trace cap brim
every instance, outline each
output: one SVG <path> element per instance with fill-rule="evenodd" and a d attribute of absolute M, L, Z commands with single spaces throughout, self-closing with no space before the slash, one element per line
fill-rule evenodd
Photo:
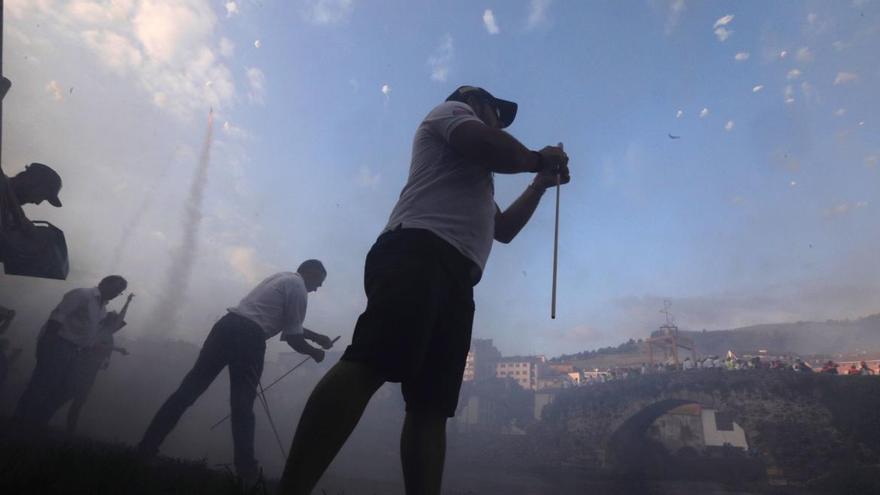
<path fill-rule="evenodd" d="M 62 207 L 62 203 L 57 196 L 52 198 L 47 199 L 47 200 L 52 206 L 57 207 Z"/>
<path fill-rule="evenodd" d="M 502 123 L 502 128 L 506 128 L 512 124 L 516 116 L 518 107 L 516 103 L 509 101 L 495 98 L 495 102 L 499 110 L 501 125 Z"/>

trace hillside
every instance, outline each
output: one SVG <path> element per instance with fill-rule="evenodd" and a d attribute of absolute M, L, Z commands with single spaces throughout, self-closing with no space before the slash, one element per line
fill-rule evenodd
<path fill-rule="evenodd" d="M 753 352 L 763 348 L 771 353 L 790 353 L 803 355 L 820 354 L 846 354 L 875 351 L 880 350 L 880 313 L 853 320 L 814 322 L 804 322 L 758 325 L 727 330 L 697 332 L 687 331 L 681 333 L 693 339 L 699 352 L 703 354 L 721 354 L 731 349 L 740 352 Z"/>
<path fill-rule="evenodd" d="M 742 354 L 766 350 L 771 354 L 824 355 L 846 355 L 865 354 L 880 356 L 880 313 L 853 320 L 830 320 L 823 322 L 805 322 L 766 324 L 723 330 L 705 331 L 681 331 L 682 335 L 693 339 L 699 355 L 724 355 L 729 350 Z M 641 340 L 630 340 L 622 344 L 558 357 L 551 360 L 571 362 L 582 369 L 605 368 L 620 366 L 637 366 L 647 360 L 647 345 Z"/>

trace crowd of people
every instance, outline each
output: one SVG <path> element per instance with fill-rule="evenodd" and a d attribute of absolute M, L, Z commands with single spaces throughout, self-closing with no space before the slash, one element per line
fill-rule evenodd
<path fill-rule="evenodd" d="M 603 371 L 598 370 L 585 374 L 582 384 L 604 383 L 608 381 L 631 378 L 651 374 L 694 371 L 715 369 L 729 371 L 764 369 L 810 373 L 858 375 L 880 375 L 880 361 L 876 361 L 876 368 L 872 368 L 865 359 L 859 362 L 848 362 L 845 367 L 831 360 L 826 361 L 819 367 L 810 366 L 806 361 L 798 357 L 783 357 L 763 358 L 759 356 L 737 357 L 731 353 L 723 358 L 716 355 L 706 356 L 694 359 L 687 357 L 678 364 L 671 361 L 660 363 L 643 363 L 637 366 L 613 367 Z"/>
<path fill-rule="evenodd" d="M 367 306 L 356 323 L 351 344 L 313 391 L 300 418 L 280 485 L 282 493 L 309 494 L 344 444 L 374 393 L 386 382 L 401 382 L 407 413 L 401 436 L 401 457 L 407 494 L 439 495 L 444 463 L 447 419 L 455 415 L 470 339 L 474 312 L 473 287 L 479 282 L 494 242 L 510 243 L 530 220 L 547 189 L 569 183 L 568 157 L 561 143 L 532 151 L 504 130 L 515 118 L 518 104 L 497 98 L 481 87 L 462 86 L 433 108 L 416 129 L 408 178 L 387 223 L 366 257 L 364 278 Z M 270 275 L 220 318 L 208 334 L 193 368 L 155 414 L 137 447 L 141 456 L 153 457 L 179 420 L 224 368 L 229 367 L 234 461 L 237 474 L 249 483 L 259 476 L 260 467 L 254 456 L 254 401 L 262 390 L 260 382 L 267 339 L 279 335 L 294 350 L 320 362 L 334 341 L 303 326 L 308 294 L 322 285 L 327 272 L 320 260 L 304 261 L 296 271 Z M 113 274 L 94 287 L 70 290 L 49 316 L 38 335 L 36 367 L 14 414 L 17 421 L 43 430 L 63 404 L 73 401 L 73 413 L 68 420 L 71 431 L 94 378 L 114 349 L 111 336 L 125 325 L 124 315 L 107 311 L 107 304 L 127 289 L 128 281 Z M 7 274 L 65 279 L 67 274 L 66 244 L 57 248 L 59 256 L 13 271 L 8 240 L 31 228 L 19 206 L 44 200 L 59 207 L 60 177 L 43 164 L 32 164 L 21 174 L 8 180 L 0 172 L 0 249 L 0 259 Z M 494 200 L 495 174 L 531 174 L 533 179 L 513 203 L 503 210 Z M 0 326 L 15 314 L 0 307 Z M 54 272 L 36 270 L 52 265 Z"/>

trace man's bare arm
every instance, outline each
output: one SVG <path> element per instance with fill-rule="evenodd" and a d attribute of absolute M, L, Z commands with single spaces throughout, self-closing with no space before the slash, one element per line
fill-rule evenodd
<path fill-rule="evenodd" d="M 547 188 L 555 186 L 557 175 L 551 171 L 537 174 L 532 182 L 520 196 L 503 212 L 499 209 L 496 209 L 494 239 L 505 244 L 511 242 L 531 218 Z M 570 175 L 566 160 L 559 170 L 559 184 L 565 184 L 570 182 Z"/>
<path fill-rule="evenodd" d="M 512 136 L 504 131 L 492 128 L 480 122 L 468 121 L 457 126 L 450 135 L 450 145 L 462 155 L 482 164 L 493 172 L 509 174 L 527 172 L 536 172 L 541 164 L 538 154 L 532 152 Z"/>
<path fill-rule="evenodd" d="M 321 362 L 324 357 L 324 351 L 313 347 L 307 343 L 303 335 L 286 335 L 281 338 L 295 351 L 302 354 L 310 356 L 317 362 Z"/>

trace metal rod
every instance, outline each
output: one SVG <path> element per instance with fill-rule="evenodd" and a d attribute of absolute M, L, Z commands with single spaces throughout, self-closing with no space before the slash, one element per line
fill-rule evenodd
<path fill-rule="evenodd" d="M 557 283 L 558 251 L 559 223 L 559 217 L 561 182 L 561 174 L 557 172 L 556 197 L 555 224 L 553 256 L 552 285 L 551 314 L 551 319 L 555 319 L 556 315 Z M 559 146 L 562 150 L 563 145 L 560 141 Z"/>
<path fill-rule="evenodd" d="M 285 463 L 287 459 L 287 455 L 271 414 L 267 399 L 263 388 L 261 382 L 258 382 L 260 390 L 260 399 L 275 437 Z"/>
<path fill-rule="evenodd" d="M 279 377 L 263 389 L 261 388 L 261 394 L 263 390 L 267 391 L 284 378 L 311 359 L 311 356 L 308 356 L 299 363 Z M 228 414 L 222 418 L 209 427 L 209 431 L 214 429 L 225 421 L 230 418 L 231 414 Z M 330 344 L 335 344 L 342 336 L 338 336 L 332 340 Z"/>

